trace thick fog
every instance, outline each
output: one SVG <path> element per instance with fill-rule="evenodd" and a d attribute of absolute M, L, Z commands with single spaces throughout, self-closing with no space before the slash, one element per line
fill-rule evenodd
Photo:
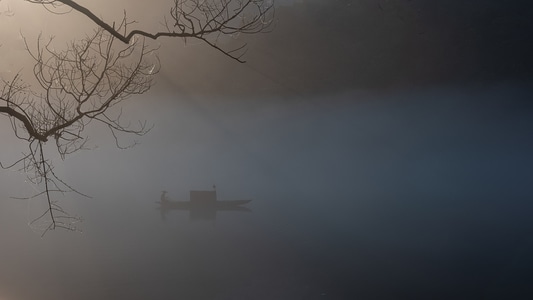
<path fill-rule="evenodd" d="M 489 18 L 473 7 L 449 17 L 432 18 L 434 12 L 450 12 L 456 0 L 434 5 L 424 1 L 381 1 L 379 7 L 368 1 L 302 1 L 280 1 L 277 16 L 279 24 L 271 34 L 250 37 L 248 64 L 238 64 L 203 46 L 180 46 L 179 59 L 172 59 L 172 49 L 161 48 L 162 70 L 152 91 L 130 99 L 123 107 L 128 121 L 146 120 L 154 128 L 143 137 L 120 136 L 120 142 L 127 145 L 135 140 L 140 143 L 131 149 L 118 149 L 110 132 L 97 125 L 87 129 L 89 150 L 76 152 L 62 161 L 50 146 L 47 150 L 61 178 L 91 199 L 72 193 L 54 195 L 65 210 L 83 219 L 76 232 L 54 229 L 41 238 L 40 223 L 29 224 L 46 209 L 46 198 L 23 200 L 11 197 L 27 197 L 43 189 L 28 182 L 24 173 L 14 168 L 0 172 L 0 300 L 51 299 L 517 299 L 530 299 L 533 240 L 531 171 L 533 167 L 531 60 L 498 41 L 487 43 L 493 31 L 473 22 L 473 32 L 458 36 L 456 58 L 447 55 L 453 47 L 442 49 L 438 46 L 456 39 L 442 32 L 458 33 L 474 13 L 482 20 Z M 218 200 L 253 200 L 241 210 L 217 211 L 196 215 L 193 210 L 159 209 L 163 190 L 170 201 L 189 201 L 191 191 L 214 191 Z M 0 120 L 1 163 L 15 162 L 27 145 L 14 137 L 6 117 Z M 420 37 L 431 33 L 430 42 L 394 40 L 386 28 L 398 28 L 393 21 L 398 13 Z M 509 6 L 503 14 L 497 1 L 487 1 L 481 10 L 500 16 L 521 17 L 520 9 Z M 377 47 L 384 50 L 376 65 L 366 59 Z M 522 45 L 516 34 L 499 33 L 514 45 Z M 429 47 L 415 55 L 405 50 L 421 43 Z M 294 32 L 302 24 L 324 25 Z M 355 34 L 369 35 L 365 43 L 353 38 Z M 372 23 L 380 29 L 373 35 L 366 31 Z M 310 36 L 316 39 L 316 48 L 307 48 Z M 384 24 L 375 16 L 385 13 L 389 20 Z M 179 43 L 161 42 L 166 48 Z M 481 34 L 476 44 L 469 38 Z M 334 11 L 340 15 L 323 16 Z"/>
<path fill-rule="evenodd" d="M 38 230 L 26 224 L 44 208 L 43 200 L 14 200 L 7 197 L 31 194 L 33 187 L 14 172 L 2 173 L 2 241 L 2 291 L 7 299 L 112 298 L 142 299 L 149 297 L 199 299 L 292 299 L 302 297 L 312 299 L 395 298 L 397 294 L 426 297 L 457 298 L 467 295 L 506 295 L 511 287 L 523 293 L 526 287 L 524 268 L 529 266 L 527 254 L 531 249 L 530 201 L 533 191 L 529 184 L 533 143 L 528 138 L 531 126 L 531 106 L 526 104 L 532 91 L 520 86 L 503 85 L 487 89 L 436 89 L 413 93 L 380 94 L 344 93 L 330 96 L 327 103 L 318 98 L 299 103 L 288 103 L 275 99 L 235 100 L 186 97 L 157 93 L 148 107 L 140 99 L 128 107 L 132 114 L 154 121 L 155 127 L 134 149 L 116 150 L 111 140 L 95 135 L 96 149 L 75 154 L 57 167 L 72 186 L 94 197 L 58 196 L 69 211 L 84 217 L 79 227 L 84 233 L 53 231 L 40 240 Z M 251 199 L 250 212 L 217 212 L 214 219 L 192 220 L 188 211 L 169 211 L 163 220 L 156 203 L 164 189 L 173 200 L 189 200 L 189 190 L 210 190 L 215 183 L 220 200 Z"/>

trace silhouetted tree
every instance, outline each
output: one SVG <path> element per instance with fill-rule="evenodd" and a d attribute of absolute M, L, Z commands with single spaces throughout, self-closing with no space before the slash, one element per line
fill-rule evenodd
<path fill-rule="evenodd" d="M 149 46 L 146 39 L 171 38 L 194 39 L 200 40 L 232 59 L 242 63 L 246 45 L 227 50 L 219 41 L 221 36 L 264 32 L 271 27 L 273 14 L 273 3 L 266 0 L 171 0 L 171 6 L 166 17 L 161 18 L 166 30 L 158 32 L 151 32 L 139 29 L 129 30 L 129 25 L 134 22 L 128 20 L 126 10 L 120 22 L 107 22 L 76 1 L 66 0 L 24 0 L 31 3 L 43 5 L 52 13 L 63 12 L 62 8 L 70 8 L 71 13 L 77 12 L 91 20 L 97 27 L 92 34 L 78 40 L 71 41 L 64 50 L 54 50 L 52 38 L 44 41 L 40 36 L 34 46 L 24 39 L 28 53 L 34 61 L 33 74 L 38 84 L 34 86 L 24 82 L 19 73 L 9 80 L 2 79 L 0 90 L 0 113 L 9 117 L 15 136 L 28 142 L 28 149 L 18 161 L 9 165 L 0 164 L 4 169 L 18 166 L 28 174 L 31 182 L 43 186 L 43 191 L 33 196 L 45 195 L 48 202 L 48 210 L 38 217 L 36 221 L 48 216 L 50 221 L 44 232 L 57 228 L 73 229 L 72 223 L 77 220 L 66 213 L 51 197 L 51 192 L 78 192 L 55 175 L 52 163 L 45 154 L 43 144 L 53 142 L 62 158 L 83 148 L 88 138 L 82 134 L 88 124 L 98 122 L 108 127 L 119 148 L 117 133 L 144 134 L 150 129 L 143 121 L 134 126 L 123 122 L 121 109 L 112 109 L 133 95 L 143 94 L 152 87 L 154 76 L 159 72 L 159 62 L 155 53 L 157 49 Z"/>

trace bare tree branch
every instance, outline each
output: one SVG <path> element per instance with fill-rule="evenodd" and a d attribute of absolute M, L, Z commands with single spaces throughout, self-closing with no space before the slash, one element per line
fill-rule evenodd
<path fill-rule="evenodd" d="M 52 140 L 62 160 L 67 155 L 86 148 L 88 137 L 84 133 L 86 126 L 93 122 L 105 125 L 113 137 L 118 148 L 129 148 L 137 143 L 124 146 L 119 142 L 119 134 L 143 135 L 153 128 L 141 121 L 136 126 L 124 121 L 120 104 L 131 96 L 143 94 L 149 90 L 160 67 L 155 48 L 149 47 L 145 40 L 155 40 L 163 37 L 201 40 L 214 49 L 239 62 L 245 62 L 242 58 L 246 51 L 246 43 L 229 50 L 222 42 L 223 36 L 234 38 L 240 34 L 252 34 L 269 31 L 273 22 L 274 7 L 272 0 L 171 0 L 167 15 L 162 14 L 162 23 L 164 30 L 155 32 L 139 29 L 130 30 L 128 26 L 136 22 L 128 20 L 125 12 L 120 22 L 109 22 L 99 17 L 89 9 L 72 0 L 25 0 L 28 2 L 43 5 L 50 13 L 63 14 L 77 11 L 89 19 L 98 27 L 95 31 L 81 39 L 72 41 L 62 50 L 55 50 L 53 38 L 44 39 L 40 36 L 33 45 L 24 38 L 26 50 L 34 61 L 33 75 L 38 83 L 34 86 L 24 83 L 21 74 L 17 74 L 10 80 L 0 80 L 0 114 L 8 117 L 15 136 L 28 143 L 28 151 L 23 153 L 20 159 L 9 165 L 0 164 L 2 168 L 20 167 L 21 171 L 25 172 L 30 182 L 45 189 L 27 198 L 45 197 L 48 205 L 45 212 L 29 223 L 35 225 L 44 221 L 43 234 L 57 228 L 75 230 L 74 225 L 80 218 L 70 216 L 53 198 L 54 193 L 74 192 L 86 196 L 70 186 L 56 175 L 52 161 L 45 154 L 45 145 Z"/>
<path fill-rule="evenodd" d="M 242 58 L 245 52 L 239 52 L 246 44 L 233 49 L 224 49 L 218 43 L 220 35 L 234 36 L 240 34 L 253 34 L 268 31 L 273 23 L 274 7 L 273 0 L 174 0 L 169 10 L 170 18 L 174 21 L 172 25 L 165 16 L 163 21 L 166 31 L 150 32 L 138 29 L 123 32 L 115 26 L 115 23 L 110 24 L 97 16 L 89 9 L 72 0 L 25 0 L 32 3 L 40 4 L 50 9 L 66 6 L 86 16 L 97 25 L 125 44 L 129 44 L 136 35 L 155 40 L 161 37 L 181 38 L 185 40 L 189 38 L 202 40 L 221 53 L 239 62 L 245 62 Z"/>
<path fill-rule="evenodd" d="M 4 81 L 0 94 L 0 112 L 10 117 L 16 136 L 29 142 L 29 152 L 9 167 L 21 164 L 21 169 L 27 174 L 31 183 L 44 185 L 44 191 L 33 196 L 45 195 L 48 203 L 48 213 L 51 224 L 47 226 L 45 231 L 61 228 L 71 228 L 61 218 L 75 222 L 52 200 L 51 192 L 76 192 L 81 194 L 56 176 L 51 162 L 45 158 L 43 144 L 53 138 L 61 157 L 83 149 L 87 139 L 82 133 L 89 122 L 98 122 L 104 124 L 118 142 L 117 132 L 139 135 L 145 134 L 151 127 L 147 127 L 145 122 L 140 122 L 135 128 L 122 121 L 122 109 L 112 109 L 130 96 L 144 93 L 150 89 L 154 75 L 159 71 L 159 62 L 154 53 L 154 49 L 147 46 L 142 38 L 128 44 L 116 44 L 114 36 L 99 28 L 86 38 L 71 42 L 64 51 L 56 51 L 51 46 L 52 40 L 43 41 L 39 38 L 34 48 L 25 40 L 27 49 L 34 61 L 33 74 L 39 83 L 36 89 L 24 84 L 18 74 L 10 81 Z M 126 26 L 125 19 L 120 26 Z M 42 216 L 33 221 L 42 220 Z"/>

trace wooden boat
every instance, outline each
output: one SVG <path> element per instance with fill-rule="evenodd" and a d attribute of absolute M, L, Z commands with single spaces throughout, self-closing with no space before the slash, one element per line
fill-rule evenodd
<path fill-rule="evenodd" d="M 176 210 L 206 209 L 225 210 L 237 210 L 235 211 L 244 210 L 249 210 L 241 206 L 251 202 L 253 200 L 236 200 L 216 201 L 212 203 L 205 203 L 190 201 L 179 201 L 163 200 L 158 202 L 163 209 Z"/>
<path fill-rule="evenodd" d="M 190 215 L 192 219 L 214 219 L 217 211 L 231 211 L 250 212 L 251 210 L 243 205 L 251 202 L 251 199 L 241 200 L 218 200 L 216 194 L 216 190 L 211 191 L 190 191 L 190 201 L 175 201 L 171 200 L 166 197 L 166 191 L 162 191 L 160 201 L 155 202 L 160 205 L 159 209 L 160 209 L 163 219 L 165 213 L 171 210 L 190 211 Z"/>

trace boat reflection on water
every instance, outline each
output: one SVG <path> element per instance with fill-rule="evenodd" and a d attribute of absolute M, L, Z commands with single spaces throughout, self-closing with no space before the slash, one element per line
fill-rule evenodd
<path fill-rule="evenodd" d="M 171 200 L 166 196 L 167 192 L 163 190 L 159 201 L 157 201 L 162 219 L 165 220 L 166 213 L 171 210 L 186 211 L 190 211 L 189 216 L 190 220 L 215 220 L 217 211 L 252 212 L 249 208 L 242 206 L 252 201 L 251 199 L 243 200 L 219 200 L 218 201 L 215 186 L 213 191 L 190 191 L 190 201 L 175 201 Z"/>

